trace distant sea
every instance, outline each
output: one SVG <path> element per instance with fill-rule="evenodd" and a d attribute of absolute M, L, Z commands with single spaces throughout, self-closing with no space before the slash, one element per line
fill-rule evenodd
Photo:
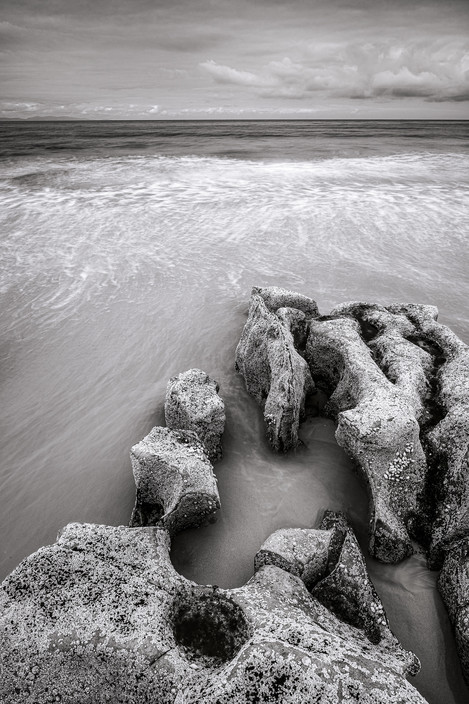
<path fill-rule="evenodd" d="M 266 445 L 261 414 L 234 370 L 234 353 L 246 316 L 252 285 L 279 285 L 314 297 L 323 313 L 341 301 L 422 302 L 438 305 L 441 320 L 469 343 L 469 122 L 269 121 L 157 122 L 0 122 L 0 330 L 0 413 L 1 435 L 0 496 L 1 578 L 38 547 L 53 542 L 59 529 L 70 521 L 127 524 L 135 496 L 128 452 L 155 424 L 164 425 L 163 404 L 168 377 L 195 366 L 217 379 L 228 410 L 224 460 L 216 466 L 222 505 L 216 525 L 182 533 L 173 542 L 172 558 L 178 571 L 199 582 L 233 587 L 243 584 L 252 575 L 254 554 L 273 529 L 291 526 L 314 526 L 325 508 L 346 510 L 366 549 L 367 496 L 345 455 L 335 442 L 333 422 L 320 418 L 309 419 L 302 428 L 303 446 L 288 456 L 275 456 Z M 382 566 L 369 557 L 368 566 L 395 633 L 422 661 L 422 673 L 413 681 L 431 704 L 464 704 L 469 694 L 462 681 L 449 621 L 435 587 L 437 575 L 426 570 L 424 556 L 416 555 L 397 566 Z"/>

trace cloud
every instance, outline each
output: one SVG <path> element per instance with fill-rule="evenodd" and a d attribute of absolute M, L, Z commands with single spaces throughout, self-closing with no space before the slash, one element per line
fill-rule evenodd
<path fill-rule="evenodd" d="M 243 86 L 254 92 L 260 97 L 306 99 L 318 94 L 336 97 L 357 99 L 417 97 L 434 102 L 467 100 L 469 95 L 469 43 L 460 41 L 435 42 L 421 41 L 402 45 L 391 42 L 376 42 L 341 44 L 331 43 L 309 47 L 303 52 L 302 58 L 294 61 L 287 57 L 280 61 L 271 61 L 257 73 L 216 64 L 213 60 L 199 64 L 216 82 Z"/>
<path fill-rule="evenodd" d="M 220 65 L 211 60 L 199 64 L 202 68 L 208 72 L 217 83 L 261 87 L 267 85 L 274 85 L 273 81 L 263 77 L 247 71 L 240 71 L 224 65 Z"/>

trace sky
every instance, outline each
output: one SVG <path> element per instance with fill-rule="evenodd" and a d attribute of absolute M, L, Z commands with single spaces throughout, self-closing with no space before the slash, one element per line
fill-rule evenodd
<path fill-rule="evenodd" d="M 348 119 L 469 119 L 469 0 L 231 0 L 2 0 L 0 20 L 0 117 L 28 119 L 56 118 L 95 119 L 252 119 L 261 118 Z"/>

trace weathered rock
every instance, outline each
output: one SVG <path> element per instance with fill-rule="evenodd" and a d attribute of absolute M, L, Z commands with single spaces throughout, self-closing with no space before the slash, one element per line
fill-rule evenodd
<path fill-rule="evenodd" d="M 278 287 L 253 287 L 251 293 L 256 294 L 261 296 L 266 306 L 271 312 L 275 312 L 280 308 L 291 308 L 296 309 L 304 313 L 307 318 L 318 317 L 319 313 L 316 302 L 312 299 L 302 294 Z"/>
<path fill-rule="evenodd" d="M 447 327 L 437 322 L 437 309 L 429 306 L 392 306 L 393 310 L 404 313 L 413 321 L 417 330 L 415 341 L 431 350 L 434 364 L 433 397 L 434 419 L 423 431 L 430 471 L 427 493 L 431 524 L 430 534 L 429 565 L 434 568 L 441 567 L 445 550 L 453 541 L 469 534 L 469 348 Z"/>
<path fill-rule="evenodd" d="M 340 305 L 331 312 L 332 316 L 351 316 L 359 322 L 362 334 L 377 364 L 386 376 L 405 397 L 412 407 L 420 426 L 420 434 L 429 470 L 425 485 L 425 493 L 419 507 L 415 533 L 429 550 L 429 566 L 440 569 L 443 560 L 445 548 L 460 537 L 469 533 L 469 348 L 447 327 L 437 322 L 438 310 L 433 306 L 414 304 L 396 304 L 386 307 L 361 303 Z"/>
<path fill-rule="evenodd" d="M 162 525 L 174 533 L 185 528 L 198 526 L 210 519 L 220 507 L 219 496 L 213 469 L 195 432 L 187 430 L 174 430 L 156 426 L 143 440 L 131 448 L 131 462 L 136 485 L 136 501 L 131 520 L 130 526 L 141 526 Z"/>
<path fill-rule="evenodd" d="M 412 554 L 413 548 L 409 531 L 419 507 L 419 500 L 423 492 L 426 473 L 426 463 L 419 437 L 419 430 L 413 396 L 388 380 L 376 363 L 362 338 L 361 329 L 357 321 L 347 317 L 310 321 L 306 352 L 313 378 L 331 394 L 323 412 L 337 421 L 336 440 L 356 462 L 368 487 L 370 498 L 370 553 L 384 562 L 396 562 Z M 333 315 L 342 315 L 343 311 L 333 311 Z"/>
<path fill-rule="evenodd" d="M 280 529 L 271 534 L 263 544 L 255 557 L 255 571 L 259 570 L 263 565 L 274 565 L 283 569 L 302 579 L 307 589 L 311 591 L 320 579 L 324 578 L 328 571 L 329 561 L 334 532 L 333 530 L 308 529 L 292 529 Z"/>
<path fill-rule="evenodd" d="M 263 566 L 243 588 L 228 590 L 194 584 L 175 572 L 169 558 L 169 535 L 163 528 L 131 528 L 72 524 L 66 527 L 55 545 L 44 547 L 24 561 L 4 582 L 0 590 L 0 698 L 3 704 L 42 704 L 57 700 L 65 704 L 140 703 L 177 704 L 244 704 L 281 702 L 285 704 L 357 702 L 380 704 L 419 704 L 425 701 L 404 677 L 414 667 L 414 657 L 386 638 L 372 645 L 362 631 L 338 619 L 308 593 L 301 579 L 275 566 Z"/>
<path fill-rule="evenodd" d="M 198 369 L 191 369 L 170 379 L 167 386 L 165 405 L 165 412 L 166 426 L 174 430 L 181 429 L 194 431 L 203 445 L 207 456 L 212 462 L 222 458 L 222 451 L 221 438 L 224 432 L 225 420 L 225 412 L 223 400 L 218 394 L 219 387 L 216 381 L 212 380 L 206 373 Z"/>
<path fill-rule="evenodd" d="M 453 544 L 446 553 L 438 583 L 438 587 L 446 606 L 455 631 L 456 642 L 463 672 L 466 681 L 469 685 L 469 535 Z"/>
<path fill-rule="evenodd" d="M 281 529 L 272 534 L 262 546 L 255 559 L 256 570 L 266 564 L 276 565 L 300 577 L 311 594 L 341 620 L 363 630 L 371 642 L 379 643 L 384 637 L 397 648 L 401 648 L 397 640 L 390 630 L 382 604 L 367 573 L 366 566 L 359 545 L 349 524 L 342 514 L 327 511 L 319 529 Z M 415 673 L 419 668 L 419 662 L 415 659 Z"/>
<path fill-rule="evenodd" d="M 294 335 L 299 336 L 306 321 L 306 315 L 300 310 L 283 308 L 274 313 L 267 307 L 263 297 L 254 289 L 251 299 L 249 315 L 236 351 L 236 368 L 244 377 L 247 390 L 263 408 L 269 442 L 276 451 L 285 451 L 297 445 L 299 424 L 304 414 L 306 397 L 312 391 L 314 386 L 307 363 L 295 348 Z M 275 303 L 282 299 L 276 294 Z"/>

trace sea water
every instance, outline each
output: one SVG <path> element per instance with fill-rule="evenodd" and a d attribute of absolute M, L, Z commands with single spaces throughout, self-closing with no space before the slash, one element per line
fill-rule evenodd
<path fill-rule="evenodd" d="M 419 302 L 438 305 L 441 320 L 469 343 L 468 211 L 469 131 L 465 122 L 222 122 L 134 122 L 0 123 L 1 160 L 0 403 L 1 441 L 0 490 L 1 579 L 32 551 L 55 540 L 58 529 L 72 521 L 127 525 L 135 495 L 128 450 L 155 425 L 164 425 L 164 394 L 169 377 L 194 366 L 203 369 L 219 382 L 227 416 L 223 459 L 216 467 L 222 507 L 216 525 L 183 532 L 173 540 L 172 558 L 176 568 L 190 579 L 223 587 L 241 586 L 253 573 L 253 557 L 266 537 L 277 528 L 315 526 L 326 508 L 346 511 L 366 550 L 367 495 L 344 452 L 335 444 L 333 421 L 311 417 L 301 428 L 302 445 L 289 455 L 276 456 L 267 445 L 261 413 L 234 369 L 234 352 L 244 324 L 252 285 L 279 285 L 314 297 L 323 313 L 342 301 Z M 469 695 L 462 681 L 451 628 L 436 587 L 436 573 L 428 571 L 420 554 L 396 566 L 385 566 L 367 557 L 369 572 L 385 606 L 394 632 L 422 660 L 422 671 L 413 682 L 431 704 L 463 704 Z"/>

